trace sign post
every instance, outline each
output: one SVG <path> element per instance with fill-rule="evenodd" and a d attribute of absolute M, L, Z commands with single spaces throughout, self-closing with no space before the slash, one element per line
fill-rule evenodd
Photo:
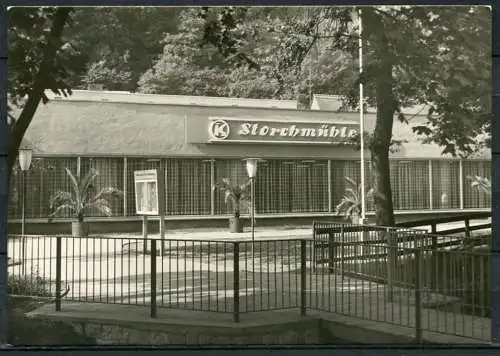
<path fill-rule="evenodd" d="M 148 230 L 147 215 L 155 216 L 159 216 L 159 195 L 158 174 L 157 170 L 141 170 L 139 171 L 134 171 L 135 200 L 136 208 L 136 213 L 143 216 L 142 224 L 143 234 L 143 238 L 147 239 Z M 147 250 L 147 243 L 145 239 L 144 247 L 145 253 Z"/>

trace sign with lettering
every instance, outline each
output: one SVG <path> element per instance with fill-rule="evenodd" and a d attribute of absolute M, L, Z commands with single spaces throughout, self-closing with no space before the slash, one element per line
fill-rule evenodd
<path fill-rule="evenodd" d="M 208 125 L 209 142 L 214 143 L 234 142 L 247 143 L 286 143 L 290 144 L 294 143 L 337 144 L 353 144 L 352 139 L 358 135 L 359 131 L 357 123 L 347 122 L 328 122 L 308 121 L 296 122 L 292 121 L 250 120 L 235 118 L 230 118 L 210 117 Z"/>
<path fill-rule="evenodd" d="M 142 170 L 138 171 L 134 171 L 136 213 L 139 215 L 158 215 L 159 210 L 158 207 L 158 175 L 156 170 Z"/>

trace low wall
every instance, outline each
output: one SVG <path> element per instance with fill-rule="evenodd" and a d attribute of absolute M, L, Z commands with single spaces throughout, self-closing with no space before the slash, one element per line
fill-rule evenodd
<path fill-rule="evenodd" d="M 146 316 L 148 308 L 131 306 L 85 304 L 73 303 L 63 306 L 62 311 L 56 312 L 53 305 L 46 305 L 29 313 L 28 317 L 61 321 L 73 326 L 78 333 L 94 338 L 101 345 L 234 345 L 296 345 L 373 344 L 414 343 L 415 329 L 343 316 L 335 314 L 309 310 L 306 316 L 300 316 L 297 310 L 287 310 L 242 314 L 240 323 L 234 323 L 228 315 L 209 313 L 159 309 L 159 318 L 151 319 Z M 461 337 L 423 332 L 424 343 L 449 344 L 461 343 L 478 344 L 482 342 Z"/>
<path fill-rule="evenodd" d="M 90 232 L 92 234 L 107 233 L 140 233 L 142 230 L 142 222 L 140 217 L 130 217 L 126 218 L 104 218 L 88 219 Z M 293 216 L 269 216 L 261 217 L 257 216 L 257 225 L 261 227 L 266 226 L 270 227 L 287 225 L 300 226 L 312 225 L 313 221 L 336 221 L 340 222 L 345 221 L 342 217 L 326 214 L 323 216 L 309 216 L 305 215 Z M 225 217 L 204 217 L 167 217 L 166 226 L 167 229 L 197 228 L 228 228 L 228 219 Z M 70 222 L 60 222 L 60 221 L 48 223 L 46 219 L 28 219 L 26 226 L 26 234 L 71 234 L 71 226 Z M 471 212 L 461 211 L 444 211 L 398 212 L 395 213 L 397 223 L 409 221 L 424 219 L 465 215 Z M 11 234 L 19 234 L 21 231 L 21 222 L 16 220 L 8 222 L 8 232 Z M 159 228 L 158 221 L 151 220 L 148 224 L 150 232 L 157 232 Z M 248 219 L 242 219 L 247 226 L 249 225 Z M 372 215 L 368 215 L 368 220 L 374 219 Z"/>
<path fill-rule="evenodd" d="M 72 323 L 78 333 L 95 338 L 100 345 L 115 344 L 128 345 L 133 344 L 152 345 L 267 345 L 306 344 L 321 344 L 317 319 L 299 322 L 279 324 L 267 326 L 235 328 L 209 327 L 201 327 L 193 325 L 181 327 L 177 325 L 165 325 L 157 326 L 150 324 L 129 324 L 122 322 L 118 324 L 89 322 L 79 323 Z"/>

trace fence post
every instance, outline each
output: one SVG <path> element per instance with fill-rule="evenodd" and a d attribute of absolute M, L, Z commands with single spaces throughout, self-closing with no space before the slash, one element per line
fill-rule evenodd
<path fill-rule="evenodd" d="M 142 215 L 142 231 L 143 239 L 147 239 L 148 233 L 148 219 L 147 215 Z"/>
<path fill-rule="evenodd" d="M 421 316 L 422 312 L 421 289 L 421 252 L 418 248 L 415 251 L 415 275 L 416 279 L 415 288 L 415 343 L 422 343 L 422 325 Z"/>
<path fill-rule="evenodd" d="M 240 321 L 239 308 L 239 288 L 240 290 L 239 281 L 239 242 L 234 242 L 233 249 L 234 249 L 233 258 L 233 270 L 234 268 L 233 275 L 233 321 L 237 323 Z"/>
<path fill-rule="evenodd" d="M 429 189 L 429 209 L 432 210 L 433 208 L 433 179 L 432 164 L 432 160 L 429 160 L 428 163 L 428 171 Z"/>
<path fill-rule="evenodd" d="M 386 228 L 387 238 L 387 273 L 388 295 L 388 300 L 393 302 L 393 290 L 395 275 L 394 277 L 395 272 L 394 268 L 395 264 L 395 255 L 396 249 L 393 242 L 393 235 L 390 228 Z"/>
<path fill-rule="evenodd" d="M 127 213 L 128 207 L 127 208 L 128 187 L 128 166 L 127 157 L 123 157 L 123 197 L 124 195 L 123 202 L 123 209 L 124 213 L 123 216 L 127 217 Z"/>
<path fill-rule="evenodd" d="M 461 158 L 459 161 L 459 205 L 460 209 L 464 209 L 464 184 L 463 165 L 463 161 Z"/>
<path fill-rule="evenodd" d="M 300 285 L 301 291 L 301 316 L 305 316 L 306 314 L 306 282 L 307 284 L 306 277 L 306 240 L 302 239 L 304 240 L 301 240 L 301 287 Z"/>
<path fill-rule="evenodd" d="M 332 191 L 333 191 L 332 182 L 332 162 L 333 161 L 329 160 L 327 162 L 327 166 L 328 172 L 327 170 L 328 190 L 328 212 L 332 212 L 333 210 Z"/>
<path fill-rule="evenodd" d="M 312 226 L 312 243 L 311 247 L 312 249 L 311 253 L 312 255 L 312 271 L 315 272 L 316 272 L 316 247 L 317 245 L 316 240 L 317 242 L 316 233 L 316 223 L 313 219 Z"/>
<path fill-rule="evenodd" d="M 151 244 L 151 272 L 151 282 L 150 280 L 151 288 L 151 296 L 150 300 L 151 304 L 151 308 L 150 312 L 151 318 L 157 318 L 157 306 L 156 302 L 157 296 L 157 284 L 156 286 L 157 278 L 157 269 L 156 256 L 157 258 L 156 240 L 152 238 L 150 242 Z M 147 245 L 147 241 L 145 239 L 145 245 Z"/>
<path fill-rule="evenodd" d="M 56 292 L 55 307 L 56 311 L 61 311 L 61 298 L 62 270 L 62 238 L 63 237 L 60 236 L 56 237 L 56 289 L 55 294 Z"/>
<path fill-rule="evenodd" d="M 465 219 L 464 221 L 465 225 L 465 233 L 466 241 L 470 239 L 471 238 L 470 227 L 470 221 L 469 219 Z"/>
<path fill-rule="evenodd" d="M 328 268 L 330 273 L 332 273 L 334 269 L 334 259 L 336 255 L 336 248 L 335 244 L 334 235 L 332 231 L 329 231 L 328 236 Z"/>
<path fill-rule="evenodd" d="M 341 263 L 340 267 L 341 271 L 341 279 L 342 285 L 344 282 L 344 255 L 345 245 L 344 247 L 345 239 L 344 228 L 344 224 L 341 224 L 341 231 L 340 250 L 340 257 Z"/>

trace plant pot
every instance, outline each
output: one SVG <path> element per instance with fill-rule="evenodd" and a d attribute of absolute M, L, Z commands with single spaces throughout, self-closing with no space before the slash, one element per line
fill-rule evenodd
<path fill-rule="evenodd" d="M 357 225 L 361 224 L 360 223 L 360 219 L 361 220 L 360 216 L 356 215 L 352 215 L 354 216 L 351 216 L 351 220 L 352 224 Z"/>
<path fill-rule="evenodd" d="M 84 222 L 77 221 L 73 221 L 72 224 L 72 236 L 75 237 L 87 237 L 88 235 L 88 224 Z"/>
<path fill-rule="evenodd" d="M 242 233 L 243 231 L 243 222 L 240 218 L 232 217 L 228 219 L 230 220 L 229 221 L 230 233 Z"/>

